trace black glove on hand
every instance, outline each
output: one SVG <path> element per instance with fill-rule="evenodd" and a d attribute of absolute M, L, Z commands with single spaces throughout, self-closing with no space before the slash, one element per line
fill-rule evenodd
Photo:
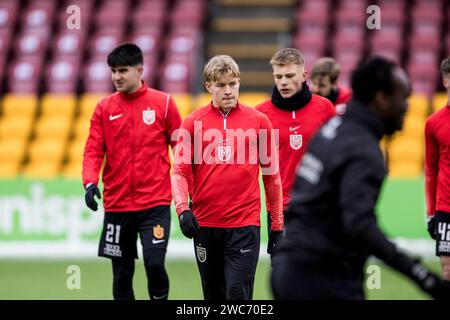
<path fill-rule="evenodd" d="M 98 207 L 98 205 L 94 197 L 96 195 L 98 199 L 101 199 L 101 195 L 100 191 L 96 185 L 94 184 L 92 184 L 86 189 L 85 198 L 86 205 L 92 210 L 95 211 L 97 211 Z"/>
<path fill-rule="evenodd" d="M 431 296 L 435 299 L 450 299 L 450 288 L 440 277 L 435 274 L 431 272 L 426 268 L 416 259 L 412 267 L 411 276 L 414 281 L 418 284 L 420 288 Z"/>
<path fill-rule="evenodd" d="M 184 235 L 189 238 L 194 238 L 198 236 L 200 232 L 200 227 L 195 216 L 194 215 L 190 210 L 186 210 L 181 213 L 179 217 L 181 230 Z"/>
<path fill-rule="evenodd" d="M 267 249 L 267 253 L 269 254 L 273 254 L 276 249 L 277 246 L 283 237 L 283 231 L 272 231 L 274 230 L 270 231 L 269 236 Z"/>
<path fill-rule="evenodd" d="M 434 215 L 428 222 L 427 224 L 427 228 L 429 235 L 430 233 L 431 238 L 436 240 L 436 223 Z"/>

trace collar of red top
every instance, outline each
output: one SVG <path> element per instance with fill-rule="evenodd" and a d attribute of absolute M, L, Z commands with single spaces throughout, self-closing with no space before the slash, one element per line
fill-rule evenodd
<path fill-rule="evenodd" d="M 148 86 L 146 84 L 142 79 L 141 82 L 141 87 L 135 92 L 128 94 L 129 93 L 119 92 L 120 97 L 121 97 L 128 100 L 136 99 L 137 98 L 144 94 L 147 90 Z"/>
<path fill-rule="evenodd" d="M 214 111 L 215 112 L 219 113 L 220 114 L 225 112 L 219 108 L 221 107 L 216 107 L 214 106 L 212 100 L 210 103 L 210 109 Z M 241 109 L 240 108 L 240 104 L 241 103 L 237 102 L 236 106 L 232 108 L 231 109 L 228 114 L 228 115 L 232 113 L 233 111 Z"/>

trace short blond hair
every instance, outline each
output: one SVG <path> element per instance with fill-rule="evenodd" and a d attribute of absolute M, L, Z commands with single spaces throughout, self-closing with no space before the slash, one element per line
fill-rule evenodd
<path fill-rule="evenodd" d="M 333 58 L 329 57 L 323 57 L 321 58 L 320 58 L 315 62 L 311 72 L 310 78 L 313 79 L 318 76 L 329 76 L 330 80 L 331 83 L 335 83 L 337 80 L 339 76 L 340 72 L 340 65 Z"/>
<path fill-rule="evenodd" d="M 294 48 L 283 48 L 276 52 L 273 56 L 270 61 L 271 66 L 277 65 L 282 66 L 287 65 L 292 63 L 297 65 L 304 66 L 305 64 L 305 60 L 303 55 L 298 49 Z"/>
<path fill-rule="evenodd" d="M 233 58 L 227 55 L 218 55 L 211 58 L 207 63 L 204 68 L 203 74 L 205 82 L 216 82 L 220 78 L 224 76 L 230 76 L 236 78 L 238 78 L 240 75 L 239 67 Z"/>

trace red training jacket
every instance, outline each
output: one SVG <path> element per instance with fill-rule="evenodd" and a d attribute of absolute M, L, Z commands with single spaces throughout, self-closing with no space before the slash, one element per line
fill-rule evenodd
<path fill-rule="evenodd" d="M 343 115 L 345 112 L 347 103 L 351 100 L 352 94 L 352 93 L 351 89 L 339 86 L 338 87 L 338 95 L 336 100 L 334 104 L 336 111 L 338 115 Z"/>
<path fill-rule="evenodd" d="M 271 122 L 274 129 L 278 129 L 280 137 L 279 142 L 279 151 L 280 173 L 283 191 L 283 204 L 285 211 L 289 204 L 291 196 L 290 196 L 295 178 L 295 171 L 298 164 L 305 151 L 310 140 L 316 131 L 326 122 L 331 118 L 336 115 L 335 109 L 329 100 L 316 94 L 312 94 L 311 101 L 304 107 L 295 111 L 289 111 L 277 108 L 270 99 L 257 106 L 256 109 L 267 115 Z M 270 204 L 267 203 L 267 210 L 270 210 Z"/>
<path fill-rule="evenodd" d="M 427 216 L 432 217 L 438 211 L 450 212 L 450 106 L 448 105 L 433 114 L 427 119 L 425 127 L 425 184 L 427 208 Z"/>
<path fill-rule="evenodd" d="M 90 130 L 84 151 L 82 176 L 84 187 L 89 183 L 98 184 L 100 170 L 105 156 L 105 164 L 103 172 L 103 200 L 105 212 L 137 211 L 171 203 L 169 144 L 174 148 L 177 140 L 171 141 L 171 134 L 181 125 L 181 117 L 173 99 L 168 94 L 149 88 L 143 83 L 142 87 L 137 92 L 130 94 L 117 92 L 101 100 L 97 105 L 91 120 Z"/>
<path fill-rule="evenodd" d="M 270 137 L 272 133 L 272 126 L 268 118 L 263 114 L 252 108 L 247 107 L 239 103 L 226 115 L 211 103 L 194 112 L 183 121 L 178 136 L 178 141 L 174 158 L 172 181 L 173 198 L 178 215 L 189 209 L 187 201 L 188 195 L 188 190 L 192 192 L 192 211 L 196 217 L 201 227 L 230 228 L 236 228 L 254 225 L 260 227 L 260 195 L 259 178 L 260 166 L 263 172 L 263 180 L 268 200 L 274 208 L 272 215 L 272 230 L 282 230 L 284 227 L 282 209 L 282 192 L 278 166 L 278 157 L 276 153 L 276 147 Z M 265 161 L 260 155 L 260 148 L 268 148 L 269 161 Z M 267 132 L 269 139 L 264 141 L 262 132 Z M 268 174 L 264 174 L 265 168 L 272 168 Z M 188 186 L 193 180 L 193 186 Z"/>

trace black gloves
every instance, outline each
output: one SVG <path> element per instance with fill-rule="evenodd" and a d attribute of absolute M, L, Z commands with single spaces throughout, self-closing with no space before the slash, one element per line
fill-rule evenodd
<path fill-rule="evenodd" d="M 440 277 L 433 273 L 428 270 L 417 260 L 413 264 L 411 274 L 411 278 L 417 283 L 420 288 L 431 296 L 435 299 L 450 299 L 450 288 Z"/>
<path fill-rule="evenodd" d="M 95 199 L 94 200 L 94 195 L 96 195 L 98 199 L 101 199 L 101 195 L 100 191 L 96 185 L 95 184 L 91 184 L 86 190 L 85 196 L 85 200 L 86 204 L 91 210 L 96 211 L 97 211 L 98 207 L 98 205 Z"/>
<path fill-rule="evenodd" d="M 267 253 L 269 254 L 273 254 L 276 249 L 277 246 L 283 237 L 283 231 L 272 231 L 274 230 L 270 231 L 269 236 L 267 249 Z"/>
<path fill-rule="evenodd" d="M 436 225 L 435 216 L 434 216 L 428 221 L 427 226 L 428 233 L 430 234 L 430 235 L 432 239 L 436 239 Z"/>
<path fill-rule="evenodd" d="M 189 238 L 194 238 L 198 236 L 200 232 L 200 227 L 195 216 L 194 215 L 190 210 L 185 210 L 180 214 L 179 218 L 181 230 L 184 235 Z"/>

